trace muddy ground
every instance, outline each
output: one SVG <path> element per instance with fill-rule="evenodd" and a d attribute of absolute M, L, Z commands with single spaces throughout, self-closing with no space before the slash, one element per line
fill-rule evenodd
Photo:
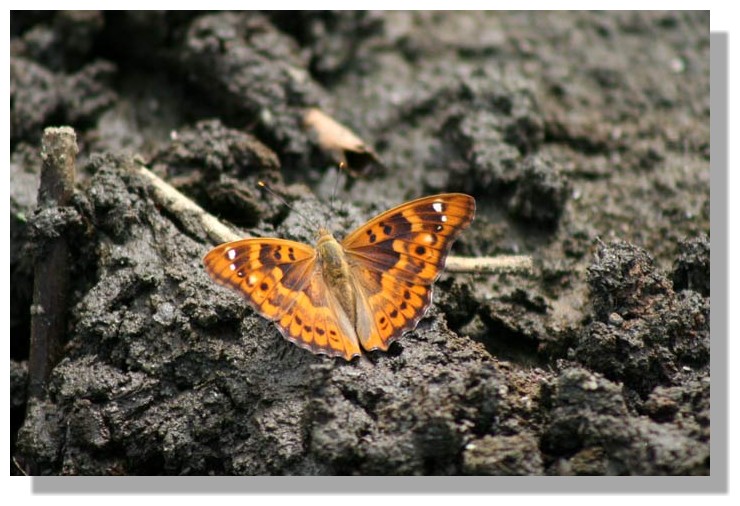
<path fill-rule="evenodd" d="M 709 13 L 412 13 L 314 12 L 292 13 L 23 13 L 11 14 L 11 469 L 14 474 L 252 474 L 709 475 Z M 203 230 L 157 204 L 135 167 L 143 163 L 216 216 L 250 234 L 310 240 L 314 233 L 303 219 L 257 188 L 256 180 L 266 180 L 312 223 L 328 221 L 339 236 L 381 211 L 414 197 L 445 191 L 466 191 L 477 198 L 477 218 L 452 249 L 455 255 L 528 254 L 536 265 L 530 274 L 445 274 L 436 285 L 434 304 L 416 330 L 362 362 L 315 356 L 283 340 L 276 328 L 253 313 L 239 296 L 214 284 L 204 272 L 200 259 L 213 245 Z M 34 264 L 60 235 L 69 241 L 70 280 L 64 348 L 41 396 L 26 396 Z M 340 177 L 337 206 L 330 207 L 336 165 L 301 127 L 301 110 L 317 106 L 348 126 L 376 150 L 385 167 L 360 178 Z M 70 206 L 35 212 L 43 127 L 73 125 L 79 143 L 77 191 Z"/>

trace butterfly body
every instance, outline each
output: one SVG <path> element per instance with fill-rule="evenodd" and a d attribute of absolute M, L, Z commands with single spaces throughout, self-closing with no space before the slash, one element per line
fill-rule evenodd
<path fill-rule="evenodd" d="M 206 270 L 216 282 L 233 288 L 245 296 L 250 306 L 263 316 L 274 321 L 285 338 L 313 352 L 350 359 L 361 354 L 361 350 L 387 350 L 390 343 L 405 332 L 414 328 L 431 303 L 432 285 L 441 272 L 452 242 L 474 217 L 475 203 L 472 197 L 462 194 L 442 194 L 411 201 L 383 213 L 356 230 L 340 242 L 324 229 L 320 230 L 315 248 L 298 242 L 272 238 L 246 239 L 220 245 L 209 252 L 204 259 Z"/>
<path fill-rule="evenodd" d="M 342 246 L 329 232 L 324 230 L 317 243 L 317 259 L 320 265 L 320 270 L 327 285 L 338 297 L 341 300 L 351 298 L 351 274 L 350 267 L 346 259 Z"/>
<path fill-rule="evenodd" d="M 317 269 L 336 304 L 342 310 L 349 321 L 355 334 L 353 340 L 350 332 L 350 339 L 357 342 L 357 300 L 358 294 L 352 281 L 352 273 L 342 246 L 328 231 L 322 230 L 316 247 L 317 253 Z"/>

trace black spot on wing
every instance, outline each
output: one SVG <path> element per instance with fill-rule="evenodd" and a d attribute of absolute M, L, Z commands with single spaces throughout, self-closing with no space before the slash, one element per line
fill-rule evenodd
<path fill-rule="evenodd" d="M 390 216 L 385 224 L 387 226 L 391 226 L 391 232 L 387 235 L 393 238 L 402 237 L 407 237 L 411 234 L 412 224 L 400 211 Z"/>
<path fill-rule="evenodd" d="M 270 265 L 274 263 L 272 255 L 272 249 L 273 249 L 270 245 L 266 244 L 262 244 L 260 247 L 259 259 L 262 265 Z"/>

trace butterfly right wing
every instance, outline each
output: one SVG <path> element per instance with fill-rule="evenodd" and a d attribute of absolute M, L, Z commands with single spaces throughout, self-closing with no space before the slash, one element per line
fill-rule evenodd
<path fill-rule="evenodd" d="M 387 349 L 390 343 L 404 332 L 414 328 L 431 303 L 432 285 L 440 275 L 453 242 L 472 221 L 475 214 L 475 200 L 466 194 L 452 193 L 425 197 L 403 204 L 381 214 L 353 232 L 342 242 L 358 291 L 363 296 L 358 309 L 358 336 L 365 350 Z"/>
<path fill-rule="evenodd" d="M 274 322 L 286 339 L 315 353 L 321 353 L 333 356 L 342 356 L 348 360 L 360 353 L 355 332 L 325 286 L 316 258 L 316 252 L 312 247 L 298 242 L 269 238 L 239 240 L 223 244 L 211 250 L 203 259 L 207 273 L 218 283 L 231 288 L 245 297 L 250 306 L 262 316 Z"/>

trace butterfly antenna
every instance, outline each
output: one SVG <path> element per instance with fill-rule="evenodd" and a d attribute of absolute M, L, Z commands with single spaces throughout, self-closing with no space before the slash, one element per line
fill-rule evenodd
<path fill-rule="evenodd" d="M 283 197 L 279 195 L 270 187 L 264 182 L 260 180 L 256 183 L 259 187 L 264 189 L 270 193 L 289 209 L 294 212 L 303 219 L 308 226 L 312 229 L 314 226 L 308 218 L 300 212 L 294 207 L 289 204 Z"/>
<path fill-rule="evenodd" d="M 333 211 L 334 202 L 336 198 L 336 194 L 337 192 L 339 179 L 341 174 L 342 170 L 346 170 L 347 166 L 346 162 L 343 161 L 339 163 L 338 168 L 335 179 L 335 183 L 333 189 L 331 197 L 330 205 L 330 209 Z"/>
<path fill-rule="evenodd" d="M 338 186 L 339 179 L 342 171 L 347 169 L 347 164 L 343 161 L 339 163 L 339 164 L 332 193 L 330 199 L 330 216 L 333 216 L 334 212 L 334 204 L 336 197 Z"/>

